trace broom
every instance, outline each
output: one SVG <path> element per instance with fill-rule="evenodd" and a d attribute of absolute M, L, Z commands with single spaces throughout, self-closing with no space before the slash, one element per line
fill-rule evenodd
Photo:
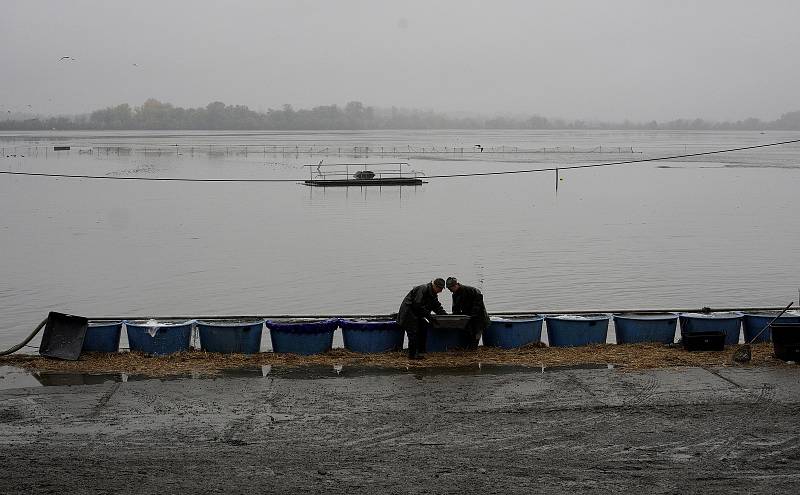
<path fill-rule="evenodd" d="M 752 338 L 749 342 L 739 346 L 734 352 L 733 356 L 733 360 L 740 363 L 745 363 L 750 361 L 752 357 L 752 351 L 751 344 L 781 316 L 794 304 L 791 301 L 786 307 Z"/>

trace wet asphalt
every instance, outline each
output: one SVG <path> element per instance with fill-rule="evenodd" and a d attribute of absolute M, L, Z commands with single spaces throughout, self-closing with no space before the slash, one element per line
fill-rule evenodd
<path fill-rule="evenodd" d="M 36 378 L 44 387 L 22 382 L 0 391 L 0 493 L 469 493 L 598 493 L 621 492 L 666 493 L 800 493 L 800 368 L 676 368 L 636 371 L 609 369 L 539 369 L 483 367 L 413 371 L 346 369 L 245 370 L 215 378 L 138 379 L 134 377 Z"/>

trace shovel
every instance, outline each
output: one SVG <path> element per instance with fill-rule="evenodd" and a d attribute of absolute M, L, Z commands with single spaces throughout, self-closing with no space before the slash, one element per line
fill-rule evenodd
<path fill-rule="evenodd" d="M 734 351 L 733 360 L 740 363 L 745 363 L 750 361 L 752 357 L 752 351 L 751 344 L 781 316 L 794 304 L 791 301 L 786 307 L 763 328 L 747 343 L 740 346 Z"/>

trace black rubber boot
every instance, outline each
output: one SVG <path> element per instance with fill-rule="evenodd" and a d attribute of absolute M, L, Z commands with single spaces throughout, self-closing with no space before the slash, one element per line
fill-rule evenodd
<path fill-rule="evenodd" d="M 423 358 L 427 350 L 427 336 L 428 330 L 427 323 L 423 322 L 420 326 L 417 336 L 417 354 L 423 356 Z"/>
<path fill-rule="evenodd" d="M 408 341 L 408 355 L 409 359 L 417 359 L 418 351 L 418 343 L 417 345 L 418 337 L 418 331 L 407 331 Z"/>

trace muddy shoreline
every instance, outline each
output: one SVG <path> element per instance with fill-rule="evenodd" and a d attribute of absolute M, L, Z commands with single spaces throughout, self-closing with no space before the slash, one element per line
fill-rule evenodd
<path fill-rule="evenodd" d="M 181 380 L 152 379 L 94 385 L 40 387 L 0 391 L 0 459 L 4 465 L 0 493 L 246 493 L 562 493 L 566 491 L 597 493 L 641 491 L 652 493 L 796 493 L 800 488 L 800 381 L 797 367 L 687 367 L 644 370 L 570 370 L 542 374 L 534 370 L 428 373 L 426 369 L 298 379 L 278 376 Z"/>

